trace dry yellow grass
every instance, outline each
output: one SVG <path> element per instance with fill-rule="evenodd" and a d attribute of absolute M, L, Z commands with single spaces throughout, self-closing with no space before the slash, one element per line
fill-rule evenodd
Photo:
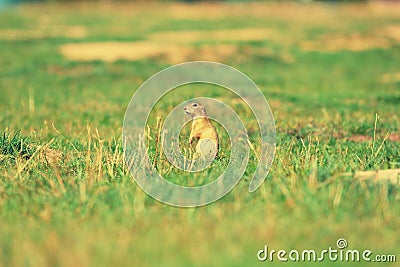
<path fill-rule="evenodd" d="M 52 26 L 51 25 L 44 27 L 37 27 L 30 29 L 0 29 L 0 40 L 26 40 L 44 38 L 56 37 L 79 38 L 83 38 L 87 36 L 87 29 L 82 26 Z"/>
<path fill-rule="evenodd" d="M 383 37 L 365 36 L 360 35 L 356 33 L 357 34 L 345 35 L 326 35 L 316 40 L 303 41 L 301 44 L 301 48 L 306 51 L 318 51 L 331 52 L 343 50 L 354 51 L 360 51 L 379 48 L 388 48 L 391 46 L 391 42 Z"/>
<path fill-rule="evenodd" d="M 237 45 L 231 44 L 202 45 L 198 47 L 187 44 L 162 44 L 161 42 L 149 41 L 140 41 L 138 42 L 103 42 L 75 43 L 62 45 L 59 49 L 62 55 L 68 60 L 81 61 L 88 61 L 99 60 L 108 62 L 112 62 L 118 60 L 139 60 L 151 58 L 156 58 L 171 63 L 180 63 L 188 61 L 200 60 L 217 61 L 223 61 L 230 57 L 235 56 L 263 55 L 276 57 L 287 63 L 291 63 L 295 60 L 289 53 L 277 53 L 265 48 L 256 49 L 248 47 L 241 48 Z"/>
<path fill-rule="evenodd" d="M 400 169 L 388 169 L 386 170 L 379 170 L 363 171 L 359 171 L 355 173 L 354 173 L 353 177 L 360 180 L 361 181 L 371 180 L 374 182 L 390 181 L 393 184 L 399 184 L 400 182 Z M 351 176 L 351 173 L 345 173 L 344 176 Z"/>

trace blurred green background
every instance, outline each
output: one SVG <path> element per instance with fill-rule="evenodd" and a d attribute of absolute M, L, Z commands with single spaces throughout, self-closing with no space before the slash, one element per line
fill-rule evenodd
<path fill-rule="evenodd" d="M 377 182 L 352 177 L 364 171 L 400 168 L 400 112 L 400 6 L 395 2 L 332 3 L 212 1 L 190 3 L 180 2 L 119 2 L 115 1 L 43 3 L 35 2 L 7 5 L 1 1 L 0 22 L 0 266 L 238 266 L 281 265 L 278 261 L 259 263 L 256 252 L 267 245 L 272 249 L 325 249 L 336 246 L 336 239 L 346 238 L 350 249 L 371 249 L 375 254 L 399 254 L 400 200 L 399 182 L 389 182 L 386 176 L 376 175 Z M 221 62 L 239 69 L 256 82 L 268 100 L 275 118 L 277 131 L 277 150 L 273 166 L 265 182 L 257 192 L 250 194 L 247 190 L 259 149 L 257 126 L 247 106 L 222 90 L 205 87 L 198 90 L 197 95 L 214 97 L 231 105 L 244 119 L 254 151 L 244 177 L 235 189 L 218 202 L 204 207 L 189 209 L 176 208 L 164 205 L 147 196 L 135 183 L 124 164 L 121 137 L 124 112 L 135 90 L 151 75 L 171 65 L 192 60 L 207 60 Z M 159 169 L 167 173 L 172 180 L 180 178 L 157 151 L 157 116 L 162 120 L 181 99 L 196 96 L 179 89 L 160 101 L 149 124 L 150 152 Z M 317 266 L 364 266 L 364 263 L 324 261 Z M 227 154 L 222 150 L 214 166 L 222 170 L 227 162 Z M 190 185 L 209 179 L 207 172 L 187 179 Z M 395 266 L 399 263 L 368 263 L 369 266 Z M 281 263 L 308 267 L 314 263 Z M 229 140 L 224 137 L 221 142 L 226 145 Z"/>

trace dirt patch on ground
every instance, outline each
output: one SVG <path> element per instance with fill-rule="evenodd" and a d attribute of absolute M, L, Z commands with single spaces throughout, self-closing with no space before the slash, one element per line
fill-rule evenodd
<path fill-rule="evenodd" d="M 355 142 L 368 142 L 373 140 L 374 139 L 370 136 L 366 135 L 353 135 L 349 137 L 348 140 Z M 400 133 L 389 133 L 386 138 L 387 140 L 391 141 L 396 142 L 400 141 Z"/>
<path fill-rule="evenodd" d="M 160 32 L 152 34 L 149 39 L 159 42 L 180 43 L 190 43 L 202 41 L 264 41 L 275 37 L 278 35 L 270 29 L 256 28 L 244 28 L 242 29 L 229 29 L 225 30 L 203 31 L 178 31 Z"/>
<path fill-rule="evenodd" d="M 234 57 L 238 60 L 245 59 L 256 56 L 262 56 L 280 61 L 286 63 L 290 63 L 294 62 L 294 58 L 290 55 L 286 53 L 277 53 L 263 47 L 257 48 L 250 46 L 245 46 L 238 44 L 225 44 L 221 43 L 217 44 L 197 45 L 192 44 L 197 41 L 212 40 L 236 40 L 258 40 L 265 39 L 268 31 L 256 29 L 242 29 L 240 30 L 212 31 L 203 32 L 199 31 L 189 32 L 164 32 L 151 35 L 151 40 L 135 42 L 105 42 L 77 43 L 67 44 L 60 46 L 60 51 L 68 60 L 83 61 L 88 61 L 99 60 L 109 62 L 120 60 L 138 60 L 150 58 L 155 58 L 167 61 L 169 63 L 178 63 L 193 60 L 223 61 L 230 57 Z"/>
<path fill-rule="evenodd" d="M 82 52 L 77 51 L 68 44 L 61 47 L 61 52 L 70 60 L 97 60 L 112 61 L 120 59 L 135 60 L 158 57 L 164 58 L 173 63 L 180 62 L 193 58 L 204 60 L 220 60 L 227 54 L 237 53 L 237 48 L 232 47 L 231 42 L 270 41 L 285 48 L 295 46 L 307 51 L 333 52 L 338 51 L 360 51 L 380 48 L 386 49 L 400 43 L 400 25 L 392 24 L 373 29 L 367 33 L 356 32 L 344 34 L 320 34 L 311 40 L 305 40 L 306 30 L 317 28 L 331 29 L 336 32 L 342 29 L 347 32 L 355 17 L 365 19 L 369 16 L 380 16 L 391 10 L 393 5 L 348 5 L 338 6 L 336 10 L 329 6 L 317 4 L 309 5 L 300 4 L 254 3 L 244 5 L 240 4 L 204 3 L 187 4 L 179 3 L 169 4 L 162 3 L 155 5 L 151 5 L 151 11 L 146 10 L 146 5 L 126 5 L 106 5 L 112 12 L 121 9 L 149 12 L 149 17 L 171 17 L 175 19 L 185 19 L 198 20 L 204 18 L 223 18 L 253 16 L 263 18 L 268 18 L 277 22 L 283 20 L 292 22 L 284 30 L 272 23 L 266 28 L 247 28 L 215 30 L 166 31 L 149 34 L 143 41 L 126 43 L 118 42 L 112 42 L 72 45 L 79 46 Z M 18 32 L 0 32 L 0 37 L 19 38 L 62 35 L 75 38 L 83 37 L 87 34 L 85 28 L 77 26 L 72 28 L 44 30 L 31 33 L 26 31 Z M 193 46 L 209 42 L 216 43 L 211 49 L 216 49 L 216 52 L 210 52 L 205 48 L 194 48 Z M 117 32 L 122 29 L 121 34 L 131 34 L 131 28 L 112 25 L 109 27 Z M 45 20 L 42 24 L 48 28 L 52 24 Z M 196 56 L 203 51 L 206 56 Z M 293 61 L 287 56 L 285 62 Z"/>
<path fill-rule="evenodd" d="M 400 42 L 400 25 L 389 25 L 380 30 L 381 34 L 396 41 Z"/>
<path fill-rule="evenodd" d="M 211 47 L 207 46 L 203 46 L 199 48 L 195 48 L 187 46 L 165 45 L 149 42 L 98 42 L 96 43 L 87 43 L 67 44 L 60 47 L 61 52 L 68 60 L 85 61 L 101 60 L 103 61 L 110 62 L 118 60 L 138 60 L 150 58 L 156 58 L 163 59 L 172 63 L 177 63 L 189 60 L 220 60 L 226 57 L 234 54 L 238 49 L 232 45 L 218 45 Z"/>
<path fill-rule="evenodd" d="M 137 60 L 145 58 L 158 56 L 171 50 L 169 47 L 160 45 L 150 44 L 146 42 L 95 42 L 91 43 L 77 43 L 62 45 L 60 48 L 61 53 L 68 59 L 82 61 L 101 60 L 109 62 L 120 59 Z"/>
<path fill-rule="evenodd" d="M 0 39 L 5 40 L 24 40 L 46 38 L 62 37 L 73 38 L 83 38 L 87 36 L 87 31 L 85 27 L 81 26 L 70 26 L 66 27 L 58 26 L 47 28 L 23 29 L 4 29 L 0 30 Z"/>
<path fill-rule="evenodd" d="M 54 149 L 48 148 L 46 148 L 40 152 L 38 157 L 40 162 L 46 162 L 51 165 L 59 164 L 62 160 L 63 159 L 63 155 L 62 152 L 59 151 Z"/>
<path fill-rule="evenodd" d="M 367 36 L 356 33 L 349 35 L 325 35 L 321 37 L 316 40 L 303 41 L 300 45 L 303 50 L 308 51 L 317 51 L 332 52 L 344 50 L 353 51 L 360 51 L 379 48 L 389 48 L 393 43 L 383 37 L 379 36 Z"/>
<path fill-rule="evenodd" d="M 370 1 L 367 3 L 367 7 L 370 13 L 375 16 L 385 17 L 385 18 L 389 17 L 398 18 L 400 15 L 400 3 L 397 1 Z"/>
<path fill-rule="evenodd" d="M 390 73 L 384 74 L 381 78 L 381 82 L 386 83 L 400 82 L 400 72 L 396 73 Z"/>
<path fill-rule="evenodd" d="M 391 133 L 389 134 L 387 139 L 394 142 L 399 142 L 400 140 L 400 133 Z"/>
<path fill-rule="evenodd" d="M 397 18 L 400 14 L 400 3 L 393 1 L 370 1 L 361 3 L 341 5 L 329 5 L 322 3 L 315 2 L 308 4 L 301 1 L 288 1 L 282 2 L 276 1 L 272 2 L 260 1 L 240 2 L 230 3 L 214 1 L 196 1 L 189 3 L 162 1 L 97 1 L 95 5 L 89 1 L 62 1 L 62 3 L 54 4 L 46 8 L 49 14 L 57 13 L 60 9 L 65 10 L 70 10 L 88 13 L 100 12 L 115 13 L 124 16 L 136 16 L 145 13 L 149 13 L 155 15 L 160 15 L 170 18 L 190 20 L 216 20 L 224 18 L 245 17 L 254 17 L 278 19 L 294 22 L 301 22 L 308 21 L 322 25 L 332 22 L 328 19 L 341 15 L 345 17 L 392 17 Z M 23 12 L 27 15 L 35 14 L 39 11 L 43 11 L 42 5 L 33 4 L 24 4 Z M 41 17 L 46 15 L 45 11 Z"/>
<path fill-rule="evenodd" d="M 331 19 L 335 17 L 338 12 L 343 12 L 342 7 L 338 7 L 338 11 L 334 11 L 327 5 L 315 3 L 309 5 L 294 1 L 282 3 L 272 2 L 267 3 L 265 2 L 236 3 L 232 4 L 214 2 L 190 4 L 176 3 L 165 7 L 164 15 L 178 19 L 197 20 L 205 19 L 208 20 L 213 20 L 226 18 L 249 17 L 268 18 L 291 22 L 310 23 L 317 23 L 325 25 L 331 23 Z M 366 5 L 361 5 L 366 9 Z"/>
<path fill-rule="evenodd" d="M 356 178 L 363 181 L 367 180 L 371 180 L 375 182 L 384 181 L 382 180 L 387 180 L 394 184 L 399 184 L 400 182 L 400 169 L 388 169 L 386 170 L 366 171 L 359 171 L 354 174 L 354 178 Z"/>
<path fill-rule="evenodd" d="M 318 38 L 314 40 L 310 40 L 304 41 L 300 43 L 301 48 L 306 51 L 322 51 L 331 52 L 343 50 L 354 51 L 360 51 L 372 49 L 383 48 L 385 49 L 400 43 L 400 25 L 389 25 L 382 28 L 378 28 L 371 31 L 371 33 L 367 35 L 363 35 L 359 33 L 354 33 L 346 35 L 342 35 L 338 34 L 334 35 L 323 35 Z"/>
<path fill-rule="evenodd" d="M 348 138 L 350 141 L 357 142 L 367 142 L 372 140 L 374 139 L 370 136 L 366 135 L 353 135 Z"/>
<path fill-rule="evenodd" d="M 79 65 L 71 68 L 67 68 L 62 66 L 56 65 L 49 65 L 46 69 L 47 73 L 52 74 L 59 75 L 78 76 L 76 75 L 88 74 L 93 73 L 93 67 L 89 65 Z"/>
<path fill-rule="evenodd" d="M 332 12 L 332 9 L 326 9 L 326 7 L 317 5 L 312 8 L 317 14 L 318 10 L 326 12 L 321 12 L 314 17 L 319 18 L 320 22 L 308 19 L 309 14 L 288 15 L 288 17 L 297 17 L 296 23 L 290 26 L 289 31 L 285 32 L 279 30 L 275 28 L 261 29 L 254 28 L 254 29 L 219 31 L 204 34 L 205 40 L 209 38 L 213 40 L 254 41 L 270 41 L 286 47 L 294 46 L 302 48 L 305 51 L 320 51 L 324 52 L 347 51 L 361 51 L 375 49 L 387 49 L 395 45 L 400 45 L 400 24 L 394 24 L 370 29 L 370 32 L 364 33 L 357 32 L 342 34 L 320 34 L 313 40 L 304 40 L 304 30 L 310 27 L 323 26 L 327 29 L 337 30 L 339 29 L 346 30 L 354 18 L 354 14 L 358 14 L 361 19 L 365 19 L 369 15 L 373 16 L 376 13 L 368 6 L 349 5 L 344 8 L 339 8 L 338 13 Z M 204 37 L 199 33 L 192 32 L 193 36 L 200 40 Z M 178 41 L 180 36 L 172 34 L 168 37 L 175 37 Z M 353 13 L 347 13 L 350 9 Z M 302 13 L 297 10 L 296 13 Z M 358 13 L 357 9 L 361 9 Z"/>

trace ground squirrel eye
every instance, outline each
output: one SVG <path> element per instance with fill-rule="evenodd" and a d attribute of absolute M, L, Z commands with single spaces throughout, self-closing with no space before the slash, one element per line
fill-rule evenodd
<path fill-rule="evenodd" d="M 195 107 L 199 106 L 195 103 L 191 106 Z"/>

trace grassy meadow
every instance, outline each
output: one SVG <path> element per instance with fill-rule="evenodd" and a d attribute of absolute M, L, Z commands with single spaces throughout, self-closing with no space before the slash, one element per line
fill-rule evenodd
<path fill-rule="evenodd" d="M 352 174 L 362 171 L 400 168 L 400 8 L 393 3 L 335 4 L 267 3 L 114 3 L 29 4 L 0 9 L 0 266 L 217 266 L 365 266 L 367 263 L 345 262 L 296 263 L 258 262 L 256 253 L 266 245 L 271 249 L 335 249 L 338 238 L 346 238 L 350 249 L 370 249 L 376 254 L 395 254 L 397 263 L 368 263 L 368 266 L 397 266 L 400 256 L 400 185 L 383 179 L 377 182 L 357 179 Z M 223 170 L 229 159 L 229 138 L 221 127 L 217 127 L 221 143 L 221 150 L 212 170 L 193 175 L 183 174 L 170 167 L 157 148 L 158 119 L 162 120 L 174 106 L 191 97 L 208 96 L 224 101 L 240 115 L 248 129 L 249 139 L 255 148 L 243 178 L 229 194 L 213 204 L 196 208 L 177 208 L 160 203 L 145 194 L 135 183 L 124 162 L 121 138 L 124 113 L 135 90 L 153 74 L 171 65 L 192 60 L 216 61 L 235 67 L 253 79 L 267 98 L 275 119 L 277 134 L 277 147 L 273 165 L 262 187 L 251 195 L 248 191 L 249 181 L 257 164 L 258 128 L 248 108 L 224 89 L 203 85 L 193 94 L 180 87 L 164 97 L 153 111 L 149 123 L 149 151 L 158 169 L 172 182 L 190 186 L 204 184 L 215 174 Z M 184 148 L 189 132 L 185 127 L 181 142 Z"/>

